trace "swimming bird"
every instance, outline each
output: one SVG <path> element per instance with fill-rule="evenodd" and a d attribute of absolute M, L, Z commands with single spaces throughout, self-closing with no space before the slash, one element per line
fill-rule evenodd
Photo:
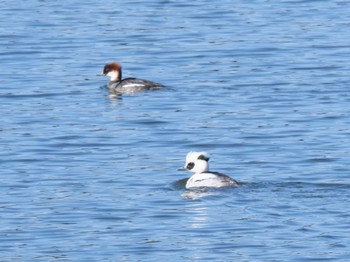
<path fill-rule="evenodd" d="M 136 78 L 128 78 L 122 79 L 122 68 L 120 64 L 115 62 L 105 64 L 103 71 L 100 75 L 102 75 L 110 77 L 110 81 L 107 85 L 108 88 L 113 91 L 120 94 L 129 94 L 136 93 L 140 91 L 151 90 L 156 90 L 164 87 L 163 85 L 147 80 L 140 79 Z"/>
<path fill-rule="evenodd" d="M 228 176 L 221 173 L 209 171 L 209 160 L 210 158 L 207 152 L 192 152 L 192 151 L 187 154 L 186 159 L 186 163 L 184 168 L 195 173 L 187 180 L 186 187 L 187 189 L 203 187 L 211 187 L 216 188 L 232 186 L 238 186 L 238 182 Z"/>

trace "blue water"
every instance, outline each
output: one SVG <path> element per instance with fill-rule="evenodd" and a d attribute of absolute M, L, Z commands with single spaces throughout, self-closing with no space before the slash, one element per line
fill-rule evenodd
<path fill-rule="evenodd" d="M 349 24 L 350 2 L 346 1 L 181 1 L 28 1 L 0 1 L 0 110 L 1 114 L 0 137 L 0 247 L 1 261 L 322 261 L 347 261 L 350 256 L 350 167 L 350 96 L 349 89 L 350 33 Z M 240 188 L 187 191 L 183 184 L 190 173 L 176 171 L 184 165 L 185 155 L 192 150 L 202 150 L 211 153 L 211 169 L 229 175 L 243 184 Z M 119 99 L 110 97 L 104 85 L 109 80 L 96 76 L 109 61 L 122 62 L 124 77 L 140 77 L 168 85 L 164 90 L 123 96 Z"/>

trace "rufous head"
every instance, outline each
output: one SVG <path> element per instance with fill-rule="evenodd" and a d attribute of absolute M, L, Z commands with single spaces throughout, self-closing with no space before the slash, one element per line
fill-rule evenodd
<path fill-rule="evenodd" d="M 104 67 L 102 74 L 110 77 L 110 81 L 121 81 L 122 77 L 122 68 L 120 64 L 115 62 L 111 62 L 113 63 L 106 64 Z"/>

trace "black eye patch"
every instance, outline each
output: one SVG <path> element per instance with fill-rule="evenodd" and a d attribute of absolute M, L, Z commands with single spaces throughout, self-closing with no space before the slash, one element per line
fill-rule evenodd
<path fill-rule="evenodd" d="M 194 169 L 192 168 L 196 165 L 192 162 L 191 162 L 187 164 L 186 168 L 189 170 Z"/>
<path fill-rule="evenodd" d="M 200 160 L 204 160 L 208 162 L 210 158 L 204 155 L 201 155 L 197 158 Z"/>
<path fill-rule="evenodd" d="M 110 72 L 110 70 L 109 66 L 105 66 L 103 72 L 103 74 L 108 74 L 106 73 Z"/>

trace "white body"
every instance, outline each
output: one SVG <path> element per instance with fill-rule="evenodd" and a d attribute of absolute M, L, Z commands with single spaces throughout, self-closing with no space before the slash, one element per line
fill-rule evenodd
<path fill-rule="evenodd" d="M 209 159 L 209 155 L 204 152 L 189 152 L 186 157 L 186 161 L 185 168 L 195 173 L 194 175 L 189 178 L 186 184 L 187 189 L 193 188 L 204 187 L 212 187 L 217 188 L 231 186 L 236 186 L 239 184 L 235 180 L 223 174 L 215 172 L 210 172 L 208 163 Z"/>
<path fill-rule="evenodd" d="M 197 173 L 190 177 L 187 182 L 186 184 L 186 188 L 188 189 L 192 188 L 205 187 L 211 187 L 216 188 L 232 186 L 236 186 L 237 182 L 229 177 L 224 175 L 215 173 L 206 172 L 204 173 Z"/>

